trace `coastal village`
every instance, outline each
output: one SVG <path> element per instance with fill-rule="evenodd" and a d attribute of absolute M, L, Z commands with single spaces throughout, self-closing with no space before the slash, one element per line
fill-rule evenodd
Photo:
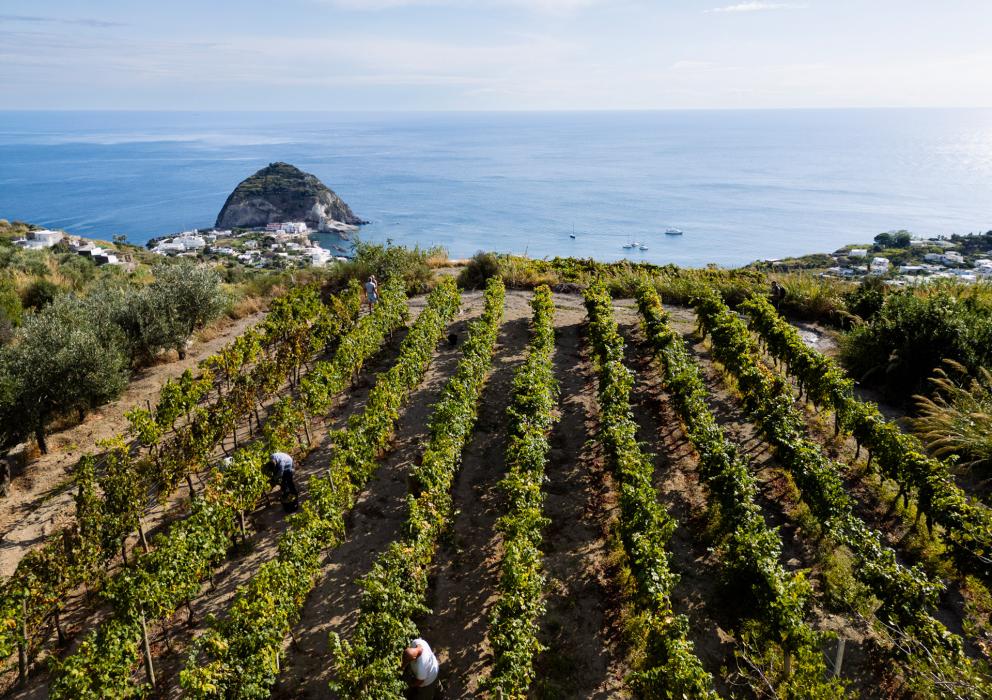
<path fill-rule="evenodd" d="M 344 261 L 346 257 L 337 255 L 310 239 L 311 231 L 305 221 L 267 223 L 264 227 L 229 229 L 192 230 L 183 232 L 175 236 L 157 239 L 147 244 L 153 253 L 165 256 L 182 256 L 221 261 L 225 260 L 236 261 L 246 266 L 256 268 L 322 267 L 335 260 Z M 342 247 L 338 252 L 345 252 Z"/>
<path fill-rule="evenodd" d="M 802 270 L 828 277 L 852 280 L 868 277 L 880 277 L 889 285 L 899 287 L 944 280 L 951 280 L 966 284 L 992 281 L 992 233 L 945 237 L 915 238 L 905 231 L 881 233 L 876 237 L 874 245 L 856 244 L 849 245 L 830 254 L 815 254 L 796 258 L 765 260 L 751 265 L 759 269 L 786 271 Z"/>

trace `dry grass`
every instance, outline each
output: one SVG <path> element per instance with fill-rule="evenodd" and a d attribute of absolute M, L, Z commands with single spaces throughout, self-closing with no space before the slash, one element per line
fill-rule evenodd
<path fill-rule="evenodd" d="M 251 315 L 265 310 L 268 305 L 266 299 L 255 296 L 248 296 L 232 304 L 226 313 L 227 318 L 231 320 L 239 320 Z M 200 340 L 210 340 L 211 338 L 200 335 Z M 201 331 L 201 334 L 209 330 L 211 327 L 211 325 Z"/>
<path fill-rule="evenodd" d="M 972 376 L 962 364 L 945 359 L 945 366 L 936 371 L 936 376 L 931 379 L 934 389 L 932 397 L 919 395 L 915 397 L 919 417 L 912 420 L 912 428 L 933 456 L 943 458 L 954 455 L 960 456 L 965 467 L 982 467 L 986 469 L 992 465 L 992 373 L 981 367 L 977 376 Z"/>

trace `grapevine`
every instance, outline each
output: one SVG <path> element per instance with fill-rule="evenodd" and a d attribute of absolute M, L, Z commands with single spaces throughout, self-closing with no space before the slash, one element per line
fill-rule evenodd
<path fill-rule="evenodd" d="M 917 566 L 905 567 L 898 562 L 894 551 L 882 543 L 879 533 L 871 529 L 855 515 L 836 466 L 824 457 L 818 445 L 806 436 L 803 419 L 791 400 L 785 380 L 771 373 L 760 363 L 757 346 L 744 322 L 731 312 L 715 292 L 706 290 L 696 301 L 696 310 L 701 326 L 712 338 L 714 355 L 738 381 L 746 408 L 796 481 L 806 503 L 829 535 L 850 549 L 857 561 L 852 574 L 878 598 L 876 617 L 889 629 L 900 630 L 913 645 L 904 645 L 901 652 L 908 660 L 910 668 L 925 667 L 933 677 L 961 676 L 959 697 L 982 697 L 990 691 L 989 678 L 964 654 L 961 638 L 948 630 L 931 612 L 942 587 Z"/>
<path fill-rule="evenodd" d="M 210 629 L 192 646 L 180 678 L 184 689 L 194 698 L 267 698 L 279 672 L 283 641 L 295 623 L 320 570 L 320 551 L 337 546 L 344 534 L 344 516 L 353 505 L 357 493 L 371 475 L 377 457 L 389 441 L 401 406 L 422 380 L 434 350 L 460 301 L 454 282 L 445 281 L 428 296 L 428 302 L 401 345 L 399 356 L 390 370 L 376 380 L 362 415 L 351 418 L 348 428 L 331 434 L 335 448 L 326 475 L 311 477 L 301 511 L 291 516 L 290 529 L 280 540 L 278 559 L 266 563 L 240 590 L 226 617 L 213 622 Z"/>
<path fill-rule="evenodd" d="M 636 441 L 636 425 L 632 419 L 629 396 L 633 382 L 632 374 L 622 363 L 624 345 L 613 316 L 611 296 L 600 283 L 594 283 L 583 292 L 589 319 L 589 333 L 599 375 L 600 439 L 620 485 L 620 532 L 628 564 L 632 571 L 636 586 L 635 606 L 644 616 L 648 635 L 646 659 L 642 667 L 631 674 L 630 681 L 636 694 L 643 697 L 658 698 L 684 697 L 714 699 L 713 680 L 694 653 L 692 642 L 687 639 L 688 622 L 684 616 L 674 614 L 670 595 L 678 577 L 671 569 L 665 547 L 677 524 L 658 503 L 652 479 L 654 467 Z"/>
<path fill-rule="evenodd" d="M 924 513 L 928 525 L 938 524 L 943 527 L 960 563 L 977 569 L 988 577 L 992 572 L 992 511 L 981 503 L 971 500 L 955 482 L 946 463 L 925 455 L 923 447 L 915 437 L 904 433 L 893 423 L 885 420 L 874 404 L 859 401 L 854 395 L 853 383 L 833 361 L 806 345 L 792 326 L 783 319 L 764 297 L 752 296 L 740 306 L 773 356 L 784 363 L 797 380 L 801 391 L 817 405 L 831 407 L 835 412 L 835 429 L 850 431 L 858 442 L 858 449 L 864 445 L 884 476 L 896 482 L 900 488 L 897 497 L 907 498 L 915 490 L 920 514 Z"/>
<path fill-rule="evenodd" d="M 238 526 L 244 535 L 243 513 L 262 498 L 266 485 L 261 468 L 271 451 L 302 452 L 306 449 L 297 432 L 306 419 L 291 397 L 276 404 L 264 426 L 263 439 L 242 448 L 236 454 L 230 469 L 213 471 L 210 485 L 202 497 L 194 499 L 190 516 L 172 526 L 151 551 L 141 556 L 133 567 L 125 568 L 104 590 L 103 595 L 114 607 L 115 617 L 109 624 L 112 634 L 99 629 L 90 635 L 90 644 L 62 663 L 61 672 L 52 687 L 52 698 L 94 698 L 110 695 L 126 696 L 129 692 L 131 671 L 137 660 L 133 639 L 149 621 L 171 617 L 184 603 L 192 611 L 191 602 L 199 593 L 202 582 L 224 558 Z M 406 313 L 405 294 L 402 285 L 388 285 L 376 310 L 361 319 L 339 345 L 333 361 L 337 367 L 359 367 L 385 340 L 387 334 L 403 323 Z M 126 642 L 130 655 L 108 647 Z M 135 687 L 132 692 L 140 696 L 147 688 Z"/>
<path fill-rule="evenodd" d="M 547 436 L 557 419 L 555 413 L 558 391 L 551 364 L 554 347 L 554 305 L 549 287 L 541 286 L 536 289 L 531 304 L 534 310 L 533 337 L 526 360 L 514 377 L 508 416 L 507 475 L 500 484 L 509 501 L 507 514 L 498 519 L 497 528 L 502 534 L 504 553 L 501 568 L 499 597 L 492 609 L 488 636 L 494 650 L 494 670 L 483 686 L 498 697 L 523 700 L 534 677 L 533 659 L 542 649 L 537 637 L 540 619 L 544 612 L 541 543 L 543 528 L 549 521 L 542 516 L 543 497 L 542 485 L 549 446 Z"/>
<path fill-rule="evenodd" d="M 842 681 L 829 678 L 821 649 L 824 636 L 811 630 L 805 621 L 812 590 L 803 573 L 790 575 L 780 563 L 781 541 L 777 532 L 767 526 L 756 500 L 758 488 L 746 462 L 723 434 L 707 404 L 707 392 L 698 368 L 681 337 L 671 329 L 655 288 L 643 281 L 636 292 L 645 333 L 662 369 L 666 387 L 689 439 L 700 457 L 700 471 L 710 491 L 718 501 L 723 529 L 723 563 L 729 589 L 748 592 L 738 608 L 757 611 L 754 620 L 759 620 L 757 645 L 767 651 L 779 647 L 784 667 L 791 667 L 777 685 L 782 697 L 833 699 L 846 694 Z"/>
<path fill-rule="evenodd" d="M 459 466 L 462 451 L 476 421 L 478 401 L 489 370 L 503 313 L 505 290 L 501 278 L 490 278 L 485 293 L 485 309 L 481 318 L 472 325 L 463 347 L 463 355 L 453 376 L 446 384 L 430 418 L 429 439 L 420 464 L 413 472 L 414 489 L 408 498 L 409 512 L 406 524 L 407 537 L 393 542 L 361 581 L 362 593 L 358 623 L 351 641 L 344 641 L 335 632 L 330 636 L 336 676 L 330 687 L 340 695 L 349 698 L 401 698 L 404 686 L 398 661 L 407 640 L 418 635 L 414 616 L 427 612 L 424 602 L 429 571 L 441 533 L 449 524 L 452 513 L 450 487 Z"/>

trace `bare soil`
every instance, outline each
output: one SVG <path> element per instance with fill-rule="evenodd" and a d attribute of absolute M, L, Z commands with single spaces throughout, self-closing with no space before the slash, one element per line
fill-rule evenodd
<path fill-rule="evenodd" d="M 463 452 L 463 458 L 452 489 L 455 515 L 450 533 L 439 549 L 428 595 L 428 605 L 434 613 L 417 622 L 421 636 L 431 644 L 441 664 L 441 678 L 447 700 L 478 697 L 478 683 L 491 667 L 492 655 L 486 636 L 489 621 L 488 614 L 495 597 L 501 557 L 495 523 L 502 510 L 497 485 L 505 474 L 506 420 L 505 412 L 510 395 L 512 375 L 522 360 L 529 340 L 528 327 L 532 313 L 528 303 L 530 294 L 507 291 L 504 317 L 491 372 L 480 399 L 479 413 L 473 433 Z"/>
<path fill-rule="evenodd" d="M 546 650 L 536 658 L 536 681 L 530 696 L 540 699 L 565 698 L 607 698 L 626 697 L 622 681 L 629 670 L 620 625 L 621 610 L 618 568 L 611 551 L 611 528 L 617 513 L 617 490 L 594 440 L 598 428 L 594 372 L 588 355 L 583 323 L 586 316 L 580 296 L 556 294 L 556 346 L 554 358 L 555 375 L 559 383 L 561 419 L 551 434 L 551 449 L 547 463 L 544 514 L 551 521 L 544 533 L 544 565 L 548 582 L 547 609 L 538 638 Z"/>

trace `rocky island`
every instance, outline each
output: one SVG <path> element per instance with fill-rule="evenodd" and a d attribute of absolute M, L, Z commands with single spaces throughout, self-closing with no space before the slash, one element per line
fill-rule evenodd
<path fill-rule="evenodd" d="M 344 237 L 366 222 L 357 217 L 346 203 L 315 176 L 284 162 L 275 162 L 260 170 L 240 183 L 227 199 L 217 218 L 215 226 L 219 229 L 244 228 L 262 228 L 269 224 L 284 221 L 301 221 L 320 231 L 336 232 Z"/>

